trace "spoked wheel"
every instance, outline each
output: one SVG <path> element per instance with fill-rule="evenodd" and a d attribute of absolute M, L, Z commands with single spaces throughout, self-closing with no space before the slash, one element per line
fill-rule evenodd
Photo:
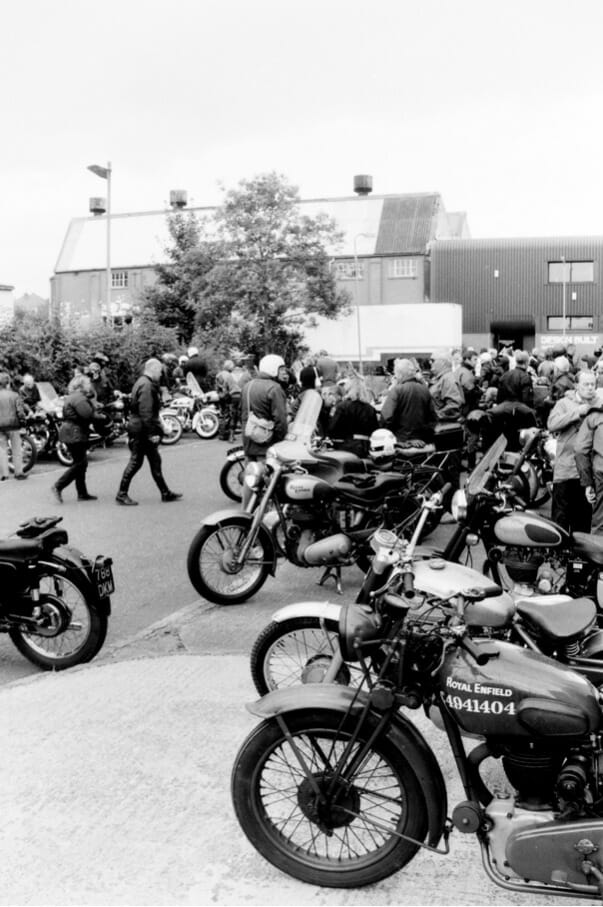
<path fill-rule="evenodd" d="M 66 444 L 58 440 L 56 448 L 57 457 L 61 463 L 65 466 L 69 466 L 73 465 L 73 458 Z"/>
<path fill-rule="evenodd" d="M 164 433 L 161 439 L 161 443 L 165 445 L 171 445 L 177 443 L 181 438 L 183 431 L 182 423 L 175 414 L 168 413 L 159 414 Z"/>
<path fill-rule="evenodd" d="M 23 468 L 23 473 L 28 473 L 34 466 L 37 460 L 38 452 L 37 446 L 35 440 L 29 435 L 25 434 L 21 436 L 21 452 Z M 12 450 L 9 449 L 9 470 L 14 473 L 14 466 L 12 458 Z"/>
<path fill-rule="evenodd" d="M 219 481 L 222 491 L 231 499 L 239 503 L 242 501 L 242 490 L 245 471 L 245 457 L 241 448 L 241 456 L 234 460 L 227 460 L 220 471 Z"/>
<path fill-rule="evenodd" d="M 316 617 L 296 617 L 281 622 L 273 621 L 265 627 L 254 643 L 250 658 L 252 679 L 259 694 L 264 695 L 270 691 L 306 683 L 323 682 L 336 657 L 340 662 L 337 623 L 322 622 Z M 334 681 L 346 685 L 355 685 L 361 680 L 361 672 L 358 667 L 342 663 Z"/>
<path fill-rule="evenodd" d="M 95 606 L 91 605 L 92 588 L 75 570 L 64 573 L 55 572 L 49 566 L 40 578 L 40 624 L 38 633 L 29 632 L 16 628 L 9 630 L 10 638 L 18 650 L 31 662 L 46 670 L 61 670 L 89 661 L 98 653 L 106 637 L 108 622 L 106 615 L 100 614 Z"/>
<path fill-rule="evenodd" d="M 247 538 L 249 531 L 249 521 L 236 517 L 230 517 L 215 525 L 202 527 L 194 538 L 190 546 L 187 559 L 188 575 L 197 592 L 208 600 L 225 605 L 242 603 L 255 594 L 264 584 L 272 566 L 272 558 L 261 532 L 250 549 L 246 561 L 240 566 L 234 562 Z"/>
<path fill-rule="evenodd" d="M 399 836 L 404 834 L 421 842 L 426 834 L 425 801 L 417 780 L 401 751 L 386 733 L 379 735 L 366 754 L 356 759 L 374 727 L 370 718 L 351 743 L 358 722 L 338 712 L 323 710 L 304 710 L 285 714 L 283 718 L 289 733 L 287 737 L 275 719 L 264 721 L 247 738 L 236 757 L 232 776 L 231 791 L 236 814 L 243 831 L 256 849 L 270 862 L 285 873 L 313 885 L 347 888 L 371 884 L 391 875 L 408 863 L 420 846 Z M 343 757 L 347 768 L 340 774 Z"/>
<path fill-rule="evenodd" d="M 209 409 L 202 409 L 193 416 L 192 428 L 201 439 L 212 439 L 218 434 L 219 428 L 219 417 L 217 413 Z"/>

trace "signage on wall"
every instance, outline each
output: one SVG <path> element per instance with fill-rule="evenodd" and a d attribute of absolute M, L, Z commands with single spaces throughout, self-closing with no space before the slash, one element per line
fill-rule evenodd
<path fill-rule="evenodd" d="M 548 333 L 537 335 L 537 347 L 547 348 L 562 343 L 579 347 L 591 347 L 594 349 L 601 346 L 601 335 L 589 333 L 587 334 L 572 334 L 568 333 L 564 335 L 557 333 L 553 334 Z"/>

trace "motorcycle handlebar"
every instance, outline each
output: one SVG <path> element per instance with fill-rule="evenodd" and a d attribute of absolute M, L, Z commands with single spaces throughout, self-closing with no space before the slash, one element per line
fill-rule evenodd
<path fill-rule="evenodd" d="M 415 595 L 414 580 L 414 576 L 412 570 L 404 571 L 403 578 L 403 591 L 406 598 L 412 599 Z"/>
<path fill-rule="evenodd" d="M 461 638 L 460 643 L 461 647 L 465 649 L 475 660 L 478 665 L 481 666 L 485 665 L 489 660 L 491 656 L 489 653 L 482 651 L 476 646 L 473 643 L 470 638 L 466 637 Z"/>

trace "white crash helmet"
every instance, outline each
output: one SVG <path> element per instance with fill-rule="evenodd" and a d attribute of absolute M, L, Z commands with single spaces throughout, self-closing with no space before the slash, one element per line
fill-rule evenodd
<path fill-rule="evenodd" d="M 377 429 L 371 434 L 369 444 L 369 453 L 372 458 L 376 459 L 394 456 L 396 443 L 396 437 L 389 429 Z"/>

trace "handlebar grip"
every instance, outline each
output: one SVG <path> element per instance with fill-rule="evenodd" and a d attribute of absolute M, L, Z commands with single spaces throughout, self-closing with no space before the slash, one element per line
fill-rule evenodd
<path fill-rule="evenodd" d="M 439 492 L 438 492 L 442 501 L 444 499 L 449 493 L 452 489 L 452 484 L 448 481 Z"/>
<path fill-rule="evenodd" d="M 481 651 L 478 647 L 474 645 L 470 638 L 464 636 L 461 641 L 461 645 L 474 659 L 479 666 L 483 666 L 490 660 L 491 654 L 485 651 Z"/>
<path fill-rule="evenodd" d="M 408 571 L 403 574 L 403 587 L 404 595 L 408 598 L 413 598 L 415 594 L 414 581 L 414 574 L 410 571 Z"/>

